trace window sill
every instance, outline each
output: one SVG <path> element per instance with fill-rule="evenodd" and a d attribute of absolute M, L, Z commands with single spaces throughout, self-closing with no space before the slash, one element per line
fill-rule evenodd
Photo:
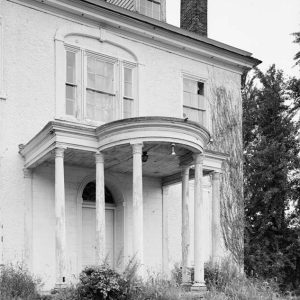
<path fill-rule="evenodd" d="M 104 122 L 88 120 L 89 119 L 78 119 L 75 117 L 67 115 L 64 115 L 62 116 L 54 118 L 58 120 L 73 122 L 74 123 L 87 125 L 95 127 L 100 126 L 106 123 L 104 123 Z"/>

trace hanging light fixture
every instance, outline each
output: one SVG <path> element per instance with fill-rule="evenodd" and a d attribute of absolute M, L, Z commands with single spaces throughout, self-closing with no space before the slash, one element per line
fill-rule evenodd
<path fill-rule="evenodd" d="M 143 163 L 147 162 L 148 158 L 148 156 L 147 151 L 144 151 L 142 157 L 142 161 Z"/>
<path fill-rule="evenodd" d="M 171 145 L 171 155 L 174 156 L 176 155 L 175 149 L 175 145 L 173 142 Z"/>

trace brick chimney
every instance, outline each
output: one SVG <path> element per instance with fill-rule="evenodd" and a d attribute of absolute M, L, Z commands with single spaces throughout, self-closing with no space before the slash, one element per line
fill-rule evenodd
<path fill-rule="evenodd" d="M 207 36 L 207 0 L 181 0 L 181 10 L 180 27 L 187 30 L 198 34 L 202 36 Z"/>

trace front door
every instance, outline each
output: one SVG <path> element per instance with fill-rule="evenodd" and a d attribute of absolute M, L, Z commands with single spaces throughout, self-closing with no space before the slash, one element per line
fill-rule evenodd
<path fill-rule="evenodd" d="M 86 185 L 83 191 L 82 198 L 83 202 L 82 203 L 82 265 L 83 267 L 96 264 L 96 205 L 95 192 L 96 188 L 94 180 Z M 111 193 L 105 186 L 105 203 L 106 207 L 105 212 L 105 240 L 106 238 L 105 244 L 106 262 L 113 268 L 115 265 L 114 241 L 115 239 L 115 218 L 114 201 Z"/>
<path fill-rule="evenodd" d="M 82 263 L 83 267 L 96 264 L 96 211 L 95 207 L 83 207 L 82 211 Z M 105 209 L 105 224 L 106 228 L 105 232 L 106 236 L 106 262 L 112 267 L 114 267 L 114 209 Z"/>

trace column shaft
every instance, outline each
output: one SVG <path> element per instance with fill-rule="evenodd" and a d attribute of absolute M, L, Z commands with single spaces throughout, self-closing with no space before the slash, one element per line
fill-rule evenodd
<path fill-rule="evenodd" d="M 66 278 L 66 236 L 65 213 L 65 194 L 64 171 L 64 148 L 56 148 L 55 151 L 55 206 L 56 226 L 56 230 L 55 234 L 56 236 L 56 279 L 57 285 L 65 284 Z"/>
<path fill-rule="evenodd" d="M 203 158 L 202 154 L 197 154 L 194 156 L 195 162 L 195 176 L 194 199 L 194 263 L 195 267 L 194 274 L 194 283 L 192 287 L 193 290 L 205 290 L 206 288 L 204 278 L 204 262 L 203 247 L 205 242 L 204 239 L 204 233 L 205 231 L 203 219 L 204 214 L 203 207 Z"/>
<path fill-rule="evenodd" d="M 24 168 L 23 170 L 24 176 L 24 257 L 25 263 L 29 271 L 33 271 L 32 267 L 33 267 L 33 231 L 33 210 L 32 187 L 32 171 L 33 170 Z"/>
<path fill-rule="evenodd" d="M 106 256 L 105 249 L 106 249 L 105 245 L 105 191 L 104 168 L 104 158 L 102 153 L 98 153 L 95 155 L 96 161 L 96 263 L 99 265 L 103 264 L 105 260 L 105 254 Z"/>
<path fill-rule="evenodd" d="M 188 204 L 189 198 L 189 167 L 187 166 L 183 168 L 182 173 L 182 283 L 185 284 L 190 284 L 191 279 L 189 269 L 188 271 L 188 266 L 190 250 L 190 239 L 189 216 L 189 202 Z"/>
<path fill-rule="evenodd" d="M 141 157 L 143 144 L 132 144 L 133 152 L 133 251 L 136 258 L 142 266 L 143 263 L 143 192 L 142 169 L 142 161 Z"/>
<path fill-rule="evenodd" d="M 169 266 L 169 249 L 168 228 L 168 198 L 167 196 L 169 187 L 163 186 L 162 187 L 162 226 L 163 230 L 162 235 L 163 235 L 162 242 L 162 269 L 163 273 L 169 277 L 170 273 Z"/>
<path fill-rule="evenodd" d="M 217 263 L 220 257 L 221 249 L 221 238 L 222 238 L 220 222 L 220 174 L 216 172 L 214 172 L 212 176 L 212 258 L 213 262 Z"/>

